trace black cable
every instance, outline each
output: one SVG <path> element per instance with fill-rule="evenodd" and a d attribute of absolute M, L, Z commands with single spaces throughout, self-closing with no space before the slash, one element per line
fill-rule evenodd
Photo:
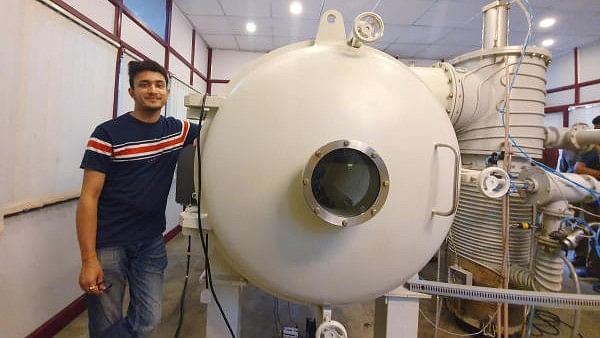
<path fill-rule="evenodd" d="M 532 326 L 539 332 L 535 333 L 532 333 L 532 336 L 543 336 L 544 334 L 549 335 L 558 336 L 560 333 L 560 325 L 563 324 L 573 330 L 573 326 L 563 321 L 557 314 L 544 310 L 535 309 L 535 315 L 534 320 L 538 320 L 543 323 L 539 323 L 534 322 Z M 584 336 L 578 331 L 578 337 L 584 338 Z"/>
<path fill-rule="evenodd" d="M 187 257 L 186 269 L 184 285 L 182 291 L 180 298 L 179 319 L 176 331 L 174 337 L 178 338 L 182 325 L 184 314 L 184 308 L 186 291 L 188 283 L 189 277 L 190 266 L 191 246 L 191 236 L 188 236 Z"/>
<path fill-rule="evenodd" d="M 292 314 L 291 305 L 289 301 L 287 301 L 288 311 L 288 315 L 291 323 L 292 322 L 296 328 L 300 328 L 299 327 L 297 323 L 293 318 Z"/>
<path fill-rule="evenodd" d="M 201 109 L 198 132 L 196 142 L 197 157 L 198 161 L 197 166 L 198 187 L 197 200 L 198 227 L 205 257 L 205 264 L 206 276 L 211 293 L 226 325 L 232 337 L 236 337 L 219 301 L 213 286 L 209 259 L 208 254 L 208 247 L 207 240 L 205 241 L 202 224 L 200 207 L 201 203 L 201 150 L 201 137 L 202 124 L 206 117 L 205 106 L 207 94 L 204 94 L 202 102 Z"/>

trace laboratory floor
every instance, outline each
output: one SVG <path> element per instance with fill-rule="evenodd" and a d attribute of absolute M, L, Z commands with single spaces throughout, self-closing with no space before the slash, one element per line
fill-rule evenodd
<path fill-rule="evenodd" d="M 278 338 L 276 327 L 297 325 L 300 329 L 300 334 L 304 336 L 306 318 L 320 318 L 318 307 L 291 303 L 277 299 L 252 286 L 247 286 L 242 291 L 242 338 Z M 174 336 L 179 319 L 179 308 L 181 291 L 184 283 L 186 263 L 187 237 L 178 235 L 167 243 L 169 262 L 166 273 L 166 280 L 163 301 L 163 320 L 151 338 L 165 338 Z M 198 280 L 203 268 L 203 257 L 199 240 L 192 240 L 191 270 L 186 295 L 183 325 L 179 337 L 196 338 L 204 338 L 205 316 L 206 306 L 200 303 L 200 294 L 202 287 Z M 350 338 L 373 338 L 374 302 L 333 307 L 333 319 L 344 323 Z M 435 319 L 435 298 L 421 301 L 420 308 L 422 312 L 419 317 L 419 338 L 434 338 L 434 326 L 427 321 Z M 539 331 L 532 331 L 539 337 L 571 337 L 571 329 L 567 326 L 573 322 L 573 311 L 548 309 L 559 316 L 564 323 L 555 328 L 544 326 L 542 321 L 536 321 L 540 328 L 548 332 L 560 332 L 553 335 L 548 334 L 540 335 Z M 579 337 L 592 338 L 600 338 L 600 312 L 585 311 L 582 315 Z M 471 333 L 462 329 L 445 308 L 441 313 L 438 338 L 454 337 Z M 74 338 L 87 337 L 87 312 L 84 312 L 54 337 L 61 338 Z M 435 275 L 436 266 L 435 262 L 430 262 L 420 274 L 428 279 Z M 596 294 L 592 289 L 593 279 L 582 280 L 582 292 Z M 572 280 L 565 274 L 563 285 L 565 292 L 571 292 L 575 289 Z"/>

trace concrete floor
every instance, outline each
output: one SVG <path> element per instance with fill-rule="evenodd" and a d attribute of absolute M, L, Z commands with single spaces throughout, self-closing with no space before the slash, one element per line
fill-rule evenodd
<path fill-rule="evenodd" d="M 247 286 L 242 293 L 242 338 L 272 338 L 277 337 L 275 325 L 290 326 L 297 324 L 303 337 L 306 318 L 319 318 L 319 311 L 317 307 L 291 303 L 273 297 L 252 286 Z M 179 302 L 185 276 L 187 237 L 179 234 L 167 244 L 169 263 L 166 273 L 166 280 L 163 301 L 163 321 L 151 338 L 173 337 L 179 320 Z M 185 314 L 180 337 L 204 338 L 205 316 L 206 306 L 200 303 L 200 293 L 202 289 L 198 279 L 203 269 L 203 260 L 199 240 L 192 240 L 192 267 L 186 297 Z M 333 318 L 344 324 L 351 338 L 373 338 L 374 302 L 333 307 Z M 418 338 L 427 338 L 434 337 L 434 327 L 425 319 L 423 315 L 433 320 L 435 316 L 435 298 L 421 301 L 420 308 L 423 312 L 419 317 L 419 331 Z M 600 312 L 583 312 L 581 324 L 581 335 L 586 338 L 600 338 Z M 87 337 L 87 312 L 84 312 L 54 337 L 63 338 L 72 338 Z M 464 335 L 468 333 L 458 326 L 448 311 L 444 308 L 441 315 L 440 328 L 448 333 L 439 330 L 438 337 L 443 338 L 457 336 L 450 333 Z M 547 309 L 559 315 L 565 323 L 573 323 L 573 311 Z M 560 335 L 546 335 L 537 337 L 570 337 L 572 331 L 563 323 L 559 328 Z M 435 264 L 429 264 L 422 272 L 422 276 L 429 278 L 434 275 Z M 582 281 L 583 292 L 595 294 L 591 287 L 592 280 Z M 572 281 L 565 276 L 564 287 L 566 293 L 574 289 Z M 276 317 L 278 307 L 278 324 Z"/>

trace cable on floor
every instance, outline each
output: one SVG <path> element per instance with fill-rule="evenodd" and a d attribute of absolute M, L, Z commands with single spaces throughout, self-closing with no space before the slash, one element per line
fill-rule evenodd
<path fill-rule="evenodd" d="M 174 338 L 178 338 L 179 336 L 183 321 L 185 308 L 185 296 L 189 278 L 191 253 L 191 236 L 187 236 L 188 238 L 187 253 L 187 259 L 185 277 L 184 284 L 180 298 L 179 317 L 178 323 L 174 337 Z"/>

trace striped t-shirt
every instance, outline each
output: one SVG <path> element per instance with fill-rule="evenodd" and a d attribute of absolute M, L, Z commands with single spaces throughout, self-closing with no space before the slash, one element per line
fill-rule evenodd
<path fill-rule="evenodd" d="M 117 118 L 103 123 L 96 128 L 89 139 L 81 165 L 81 169 L 89 169 L 105 173 L 105 183 L 99 200 L 98 209 L 97 248 L 125 245 L 153 238 L 161 234 L 165 229 L 165 208 L 179 152 L 183 147 L 193 142 L 198 132 L 198 125 L 168 117 L 161 116 L 157 123 L 145 123 L 135 118 L 128 113 Z"/>

